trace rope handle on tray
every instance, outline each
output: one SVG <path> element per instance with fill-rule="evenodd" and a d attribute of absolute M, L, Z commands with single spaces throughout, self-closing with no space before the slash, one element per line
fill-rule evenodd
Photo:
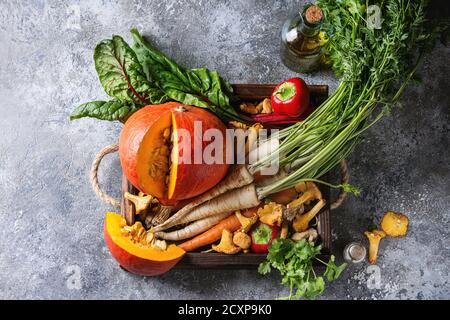
<path fill-rule="evenodd" d="M 98 171 L 101 161 L 105 155 L 112 153 L 117 152 L 119 147 L 118 144 L 112 144 L 105 147 L 98 152 L 95 157 L 91 167 L 90 175 L 90 179 L 93 189 L 95 193 L 104 203 L 120 208 L 121 206 L 120 201 L 110 196 L 103 191 L 100 186 L 98 179 Z M 348 183 L 349 177 L 347 162 L 343 159 L 340 163 L 340 169 L 341 183 Z M 340 194 L 334 202 L 330 205 L 330 209 L 333 210 L 337 209 L 343 202 L 347 196 L 347 192 L 341 190 Z"/>
<path fill-rule="evenodd" d="M 105 203 L 113 206 L 118 208 L 122 207 L 120 201 L 110 196 L 103 191 L 100 186 L 98 179 L 98 171 L 100 163 L 104 156 L 111 153 L 117 152 L 119 148 L 119 144 L 112 144 L 107 146 L 102 149 L 96 154 L 90 170 L 90 179 L 92 187 L 96 195 Z"/>

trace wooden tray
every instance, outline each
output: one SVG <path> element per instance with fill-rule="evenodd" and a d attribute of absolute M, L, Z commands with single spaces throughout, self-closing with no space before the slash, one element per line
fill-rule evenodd
<path fill-rule="evenodd" d="M 217 253 L 188 252 L 185 256 L 174 268 L 183 269 L 255 269 L 259 264 L 265 260 L 267 254 L 241 253 L 234 255 L 228 255 Z M 329 188 L 320 187 L 327 204 L 318 215 L 318 224 L 317 229 L 319 237 L 319 241 L 322 245 L 322 254 L 325 261 L 331 253 L 331 227 L 329 202 Z M 261 100 L 270 96 L 274 89 L 275 84 L 235 84 L 233 87 L 237 96 L 243 101 L 252 102 Z M 311 99 L 313 106 L 317 106 L 328 97 L 328 86 L 324 85 L 310 85 Z M 134 209 L 130 202 L 122 197 L 121 202 L 121 214 L 130 218 L 134 217 Z M 137 190 L 131 184 L 123 174 L 122 181 L 122 196 L 126 191 L 137 195 Z"/>

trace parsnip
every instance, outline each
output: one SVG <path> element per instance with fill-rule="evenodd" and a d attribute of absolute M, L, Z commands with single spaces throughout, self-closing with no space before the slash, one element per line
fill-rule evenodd
<path fill-rule="evenodd" d="M 179 223 L 177 222 L 184 217 L 196 207 L 202 204 L 231 190 L 236 189 L 249 184 L 253 182 L 253 175 L 250 173 L 245 165 L 236 166 L 227 177 L 213 188 L 209 190 L 203 194 L 195 198 L 187 205 L 181 209 L 167 220 L 163 223 L 155 227 L 155 231 L 162 231 L 167 229 Z"/>
<path fill-rule="evenodd" d="M 182 229 L 170 232 L 164 232 L 160 231 L 155 233 L 156 237 L 162 239 L 174 241 L 187 239 L 195 236 L 209 229 L 218 223 L 225 218 L 234 213 L 232 212 L 228 212 L 219 214 L 202 219 L 198 220 L 188 225 Z"/>
<path fill-rule="evenodd" d="M 259 205 L 260 201 L 257 196 L 256 189 L 254 184 L 250 184 L 238 189 L 231 190 L 215 198 L 196 207 L 192 211 L 176 222 L 176 225 L 183 224 L 226 212 L 233 212 L 237 210 L 246 209 Z"/>

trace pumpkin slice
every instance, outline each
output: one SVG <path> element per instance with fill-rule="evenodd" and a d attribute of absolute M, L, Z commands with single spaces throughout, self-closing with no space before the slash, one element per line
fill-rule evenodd
<path fill-rule="evenodd" d="M 139 243 L 134 242 L 130 236 L 125 236 L 121 231 L 121 224 L 124 223 L 121 215 L 114 213 L 108 212 L 105 219 L 104 234 L 105 241 L 112 255 L 123 268 L 133 273 L 146 276 L 153 276 L 162 274 L 168 271 L 177 264 L 184 255 L 185 251 L 173 244 L 169 245 L 166 250 L 163 250 Z"/>

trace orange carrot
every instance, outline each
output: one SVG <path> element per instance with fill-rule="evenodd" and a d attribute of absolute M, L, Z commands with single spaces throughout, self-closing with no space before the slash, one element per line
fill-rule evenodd
<path fill-rule="evenodd" d="M 178 245 L 181 248 L 186 251 L 192 251 L 198 248 L 206 245 L 211 244 L 217 241 L 221 238 L 222 232 L 225 228 L 226 229 L 231 232 L 238 230 L 241 226 L 241 224 L 239 220 L 235 214 L 234 214 L 222 220 L 217 224 L 201 234 L 189 240 Z M 260 206 L 248 209 L 242 212 L 243 216 L 250 217 L 255 215 L 259 207 Z"/>

